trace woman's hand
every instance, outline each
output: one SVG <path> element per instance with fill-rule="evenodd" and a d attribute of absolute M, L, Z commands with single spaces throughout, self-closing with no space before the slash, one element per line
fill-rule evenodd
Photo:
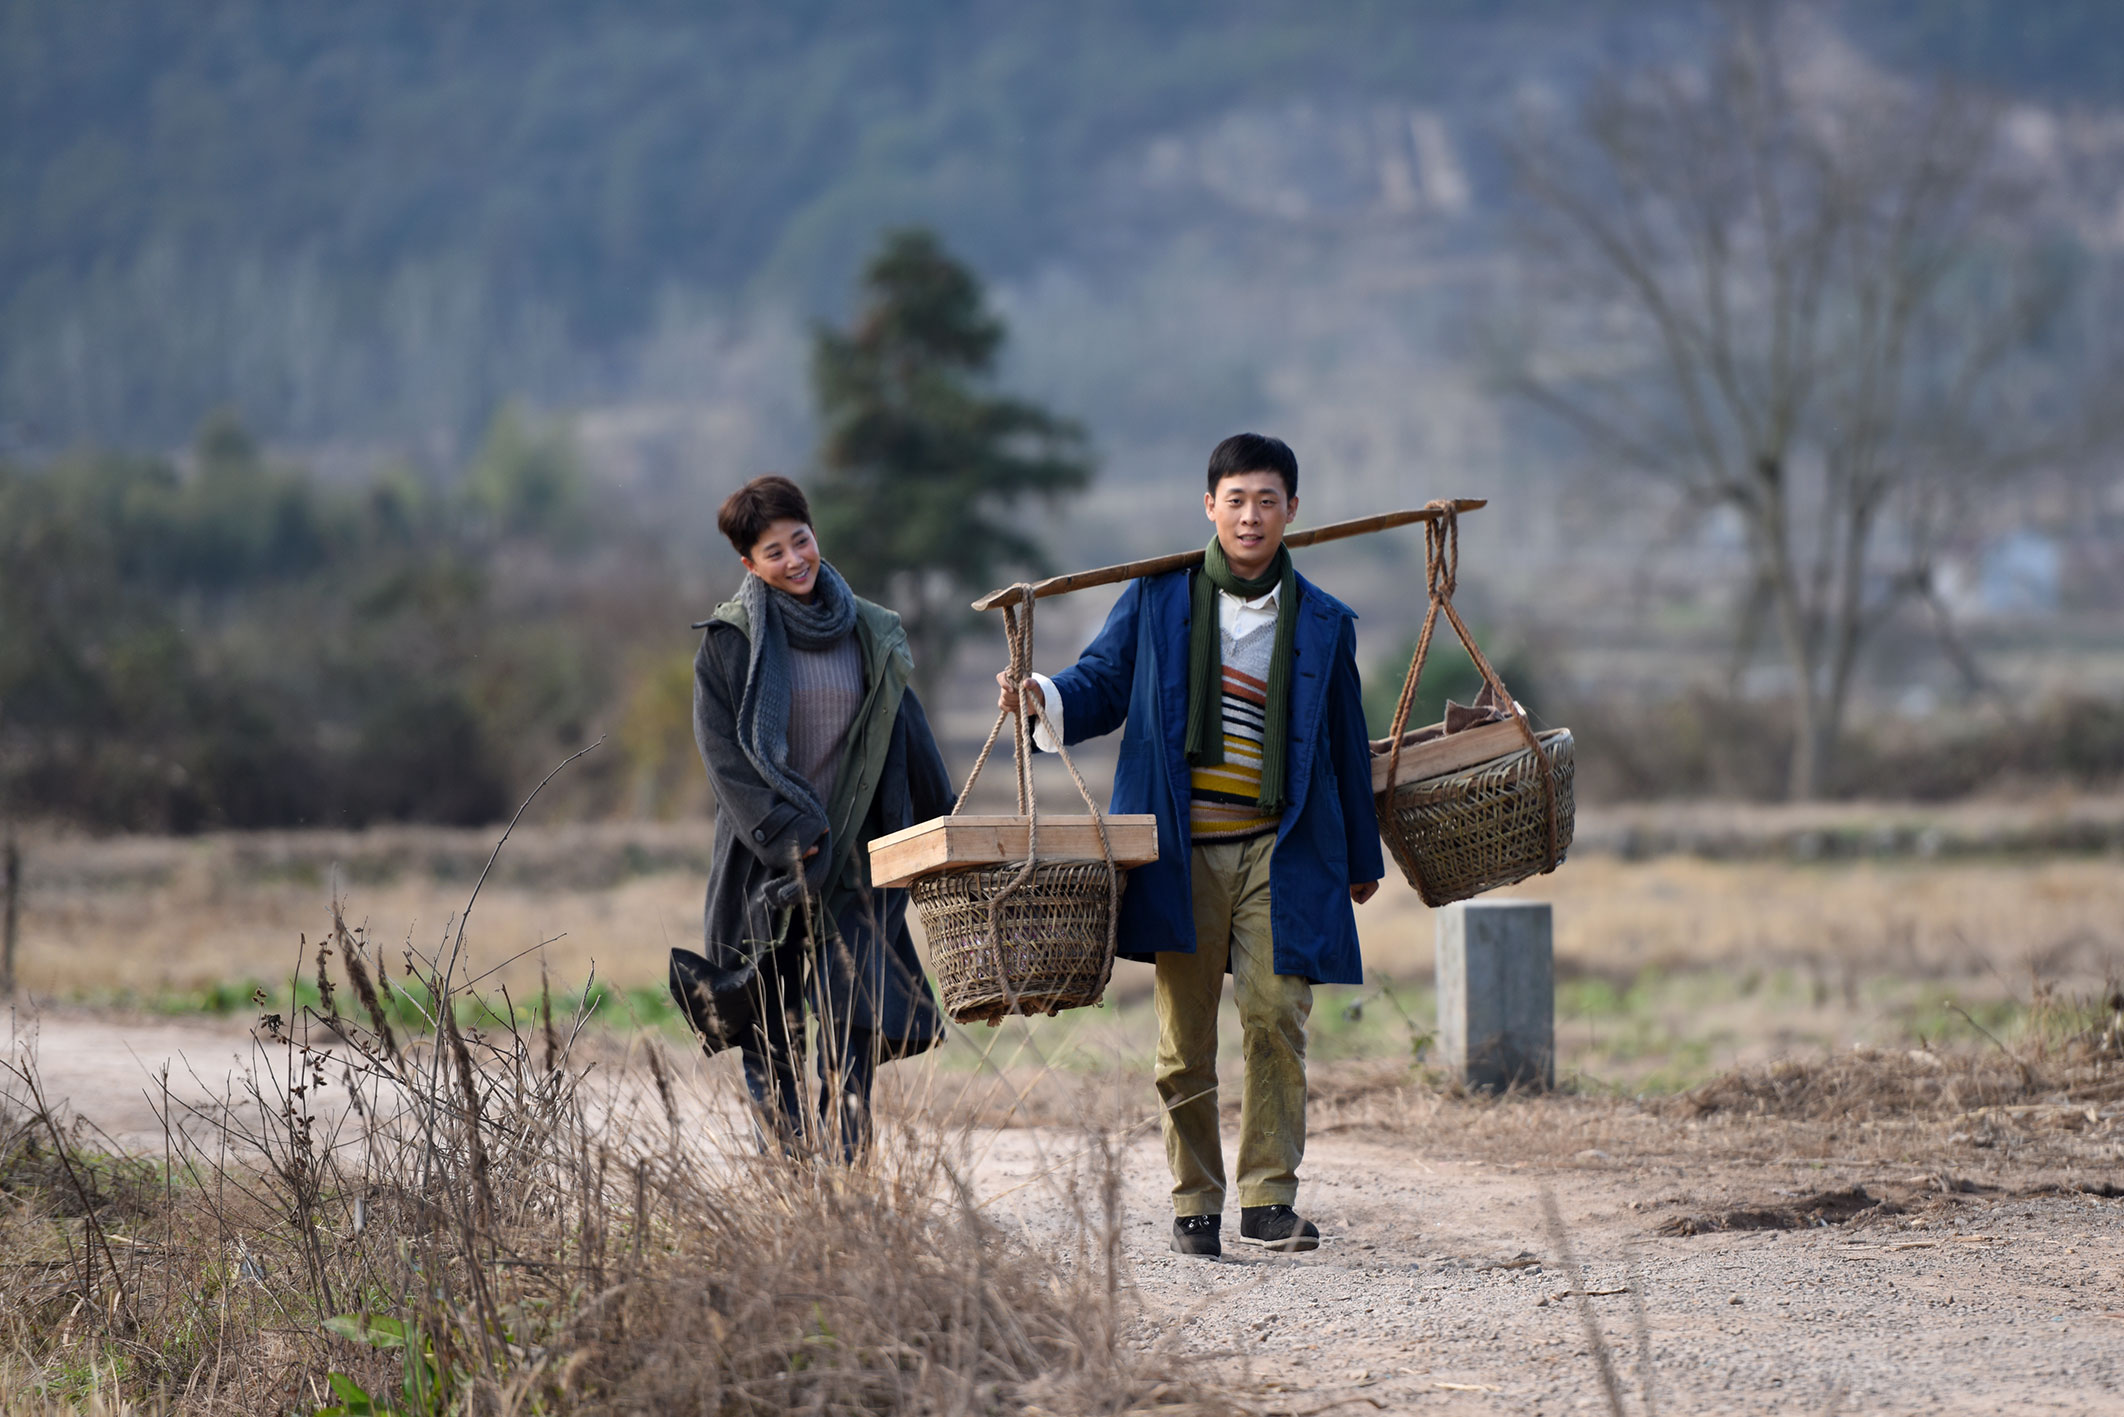
<path fill-rule="evenodd" d="M 1350 885 L 1349 892 L 1350 898 L 1355 905 L 1363 905 L 1376 894 L 1381 882 L 1374 881 L 1366 883 L 1354 883 Z"/>

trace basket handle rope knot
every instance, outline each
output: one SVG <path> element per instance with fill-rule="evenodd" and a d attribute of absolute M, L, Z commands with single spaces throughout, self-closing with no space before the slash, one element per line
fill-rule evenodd
<path fill-rule="evenodd" d="M 1556 771 L 1532 727 L 1525 712 L 1477 644 L 1453 605 L 1459 558 L 1457 511 L 1452 501 L 1434 500 L 1426 508 L 1438 514 L 1425 522 L 1425 579 L 1428 603 L 1420 634 L 1395 710 L 1389 736 L 1388 793 L 1397 785 L 1403 737 L 1439 615 L 1443 612 L 1482 677 L 1502 706 L 1510 713 L 1542 774 L 1546 823 L 1546 857 L 1543 874 L 1554 870 L 1559 857 Z"/>
<path fill-rule="evenodd" d="M 1032 671 L 1034 597 L 1030 582 L 1013 585 L 1014 599 L 1002 605 L 1008 656 L 1006 672 L 1021 707 L 1001 709 L 950 813 L 960 815 L 1007 722 L 1012 720 L 1017 812 L 1028 819 L 1028 848 L 1026 858 L 1009 882 L 988 899 L 989 949 L 1011 1013 L 1018 1012 L 1018 998 L 1004 966 L 1000 907 L 1031 881 L 1038 862 L 1039 819 L 1032 766 L 1034 749 L 1030 716 L 1022 707 Z M 1100 992 L 1109 980 L 1116 949 L 1120 876 L 1103 814 L 1059 737 L 1054 746 L 1091 816 L 1099 840 L 1107 878 L 1106 944 Z"/>

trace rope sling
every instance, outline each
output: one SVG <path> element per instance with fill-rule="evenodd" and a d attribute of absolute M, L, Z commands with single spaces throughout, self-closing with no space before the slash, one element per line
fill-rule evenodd
<path fill-rule="evenodd" d="M 1032 586 L 1023 582 L 1011 588 L 1023 596 L 1002 606 L 1008 654 L 1007 677 L 1020 696 L 1018 708 L 1002 708 L 949 815 L 960 816 L 1007 723 L 1012 721 L 1017 811 L 1028 823 L 1027 851 L 1022 862 L 940 871 L 918 878 L 907 887 L 925 927 L 945 1009 L 956 1022 L 996 1022 L 1014 1014 L 1052 1013 L 1098 1002 L 1111 976 L 1124 871 L 1117 863 L 1104 816 L 1065 747 L 1057 740 L 1057 750 L 1096 827 L 1102 860 L 1041 863 L 1031 715 L 1022 708 L 1031 673 L 1034 634 Z"/>
<path fill-rule="evenodd" d="M 1555 869 L 1570 844 L 1574 815 L 1572 738 L 1567 728 L 1538 733 L 1466 626 L 1453 603 L 1459 563 L 1458 510 L 1452 502 L 1434 501 L 1425 509 L 1436 514 L 1424 522 L 1427 609 L 1389 732 L 1387 787 L 1377 798 L 1380 834 L 1408 881 L 1433 908 Z M 1406 783 L 1399 781 L 1407 724 L 1440 615 L 1446 618 L 1499 706 L 1516 725 L 1524 747 L 1460 771 Z"/>

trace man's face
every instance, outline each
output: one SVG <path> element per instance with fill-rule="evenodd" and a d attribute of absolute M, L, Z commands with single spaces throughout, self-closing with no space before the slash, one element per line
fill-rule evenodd
<path fill-rule="evenodd" d="M 1216 528 L 1218 540 L 1231 570 L 1242 579 L 1255 579 L 1269 568 L 1282 544 L 1286 526 L 1296 517 L 1298 498 L 1287 495 L 1281 474 L 1270 471 L 1242 473 L 1221 478 L 1214 492 L 1205 493 L 1205 512 Z"/>
<path fill-rule="evenodd" d="M 815 589 L 820 554 L 812 528 L 804 522 L 791 518 L 771 522 L 755 543 L 751 555 L 740 558 L 747 569 L 771 587 L 799 599 L 808 599 Z"/>

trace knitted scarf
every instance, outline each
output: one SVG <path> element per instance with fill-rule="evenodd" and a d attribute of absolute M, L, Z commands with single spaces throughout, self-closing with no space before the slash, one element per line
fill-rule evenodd
<path fill-rule="evenodd" d="M 791 705 L 789 647 L 810 651 L 827 649 L 853 630 L 856 622 L 856 600 L 846 582 L 828 562 L 819 561 L 814 593 L 808 601 L 789 596 L 748 573 L 736 597 L 747 614 L 750 632 L 750 654 L 746 681 L 737 712 L 737 731 L 741 749 L 765 782 L 786 800 L 825 819 L 828 813 L 808 783 L 788 765 L 788 729 Z"/>
<path fill-rule="evenodd" d="M 1192 575 L 1187 716 L 1185 745 L 1187 761 L 1196 767 L 1223 763 L 1221 631 L 1217 594 L 1221 590 L 1251 600 L 1280 588 L 1266 699 L 1260 805 L 1264 812 L 1280 812 L 1287 802 L 1285 777 L 1289 730 L 1289 694 L 1297 604 L 1296 574 L 1287 548 L 1279 546 L 1276 559 L 1257 580 L 1240 579 L 1231 570 L 1217 538 L 1210 539 L 1202 569 Z"/>

